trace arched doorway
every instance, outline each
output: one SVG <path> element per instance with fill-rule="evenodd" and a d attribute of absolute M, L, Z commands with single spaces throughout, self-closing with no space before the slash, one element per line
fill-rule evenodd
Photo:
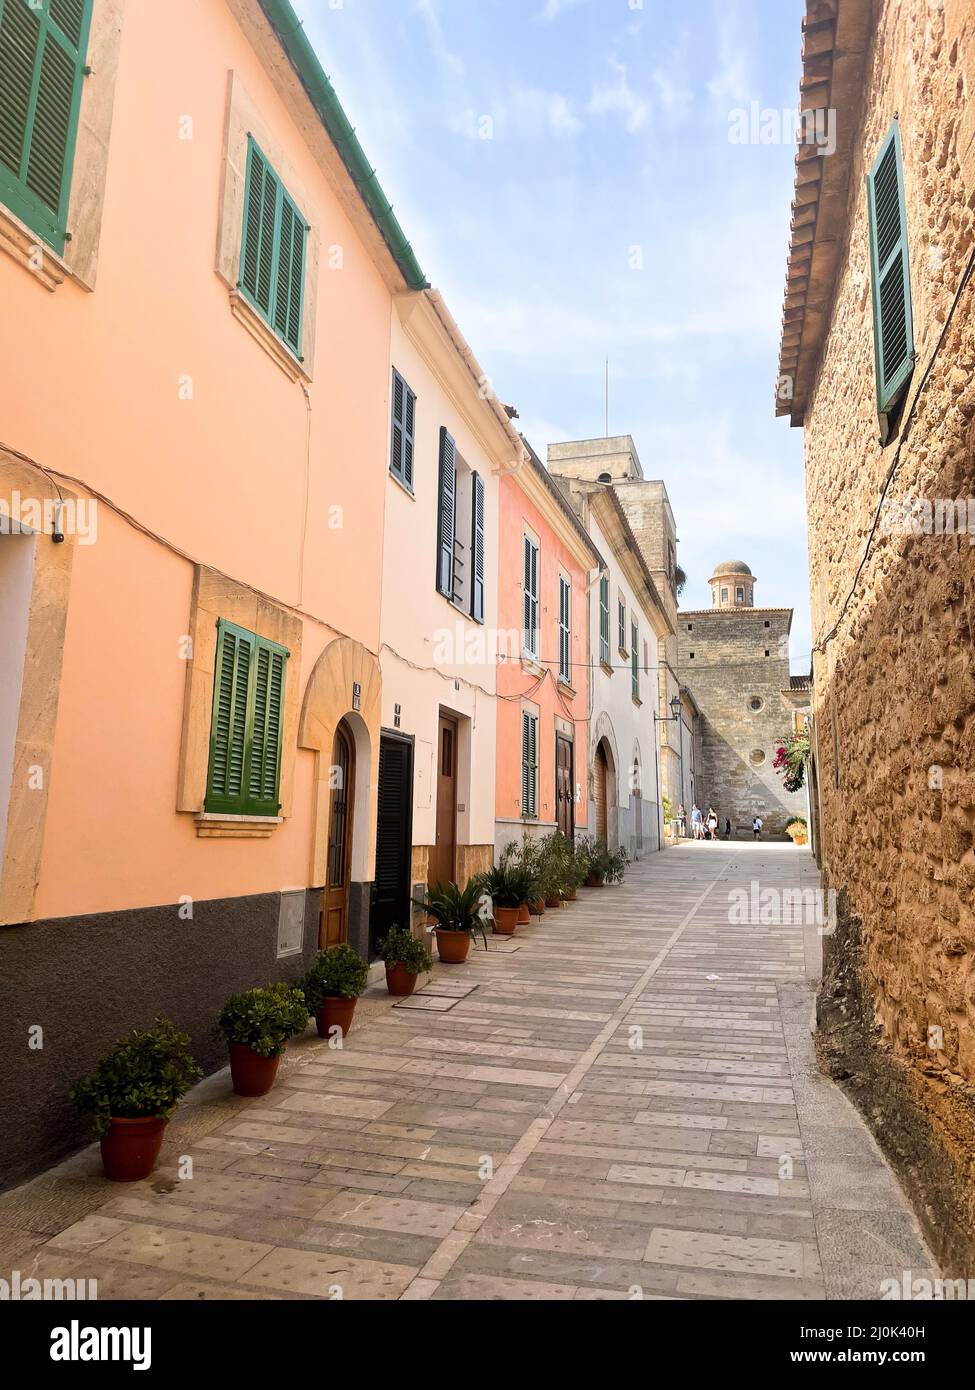
<path fill-rule="evenodd" d="M 609 782 L 609 773 L 608 762 L 604 743 L 601 741 L 597 746 L 594 763 L 595 834 L 597 839 L 607 843 L 609 838 L 609 816 L 608 812 Z"/>
<path fill-rule="evenodd" d="M 331 787 L 326 858 L 326 881 L 323 893 L 320 939 L 320 948 L 326 949 L 346 941 L 348 936 L 349 902 L 351 878 L 351 857 L 354 817 L 356 764 L 354 738 L 344 718 L 336 727 L 330 777 Z"/>

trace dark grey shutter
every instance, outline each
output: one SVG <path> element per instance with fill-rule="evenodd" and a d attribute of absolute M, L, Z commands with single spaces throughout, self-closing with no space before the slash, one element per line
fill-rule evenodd
<path fill-rule="evenodd" d="M 895 120 L 867 180 L 878 413 L 884 417 L 896 403 L 913 369 L 914 347 L 908 243 L 905 204 L 902 154 L 898 124 Z"/>
<path fill-rule="evenodd" d="M 392 419 L 390 471 L 412 491 L 413 483 L 414 431 L 415 417 L 415 396 L 401 375 L 394 368 L 392 388 Z"/>
<path fill-rule="evenodd" d="M 483 479 L 475 471 L 472 475 L 472 601 L 471 612 L 473 619 L 481 624 L 484 620 L 485 572 L 485 494 Z"/>
<path fill-rule="evenodd" d="M 437 590 L 450 599 L 453 595 L 453 576 L 455 520 L 456 474 L 456 451 L 455 442 L 445 427 L 441 427 L 439 457 L 439 486 L 437 548 Z"/>
<path fill-rule="evenodd" d="M 378 807 L 375 878 L 370 919 L 370 943 L 372 951 L 378 953 L 379 944 L 393 926 L 408 928 L 410 923 L 409 907 L 413 778 L 413 746 L 405 740 L 384 735 L 380 741 L 378 780 Z"/>

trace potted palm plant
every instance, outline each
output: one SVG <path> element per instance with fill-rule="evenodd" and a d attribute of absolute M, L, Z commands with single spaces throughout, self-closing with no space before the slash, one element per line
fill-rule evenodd
<path fill-rule="evenodd" d="M 339 1029 L 343 1037 L 350 1031 L 358 998 L 365 990 L 368 980 L 368 967 L 351 946 L 345 943 L 319 953 L 302 982 L 305 999 L 310 1013 L 314 1014 L 319 1037 L 330 1037 L 333 1029 Z"/>
<path fill-rule="evenodd" d="M 254 988 L 232 996 L 226 1001 L 214 1025 L 213 1035 L 226 1041 L 228 1045 L 233 1089 L 237 1094 L 253 1097 L 266 1095 L 274 1084 L 281 1057 L 290 1038 L 304 1031 L 307 1025 L 309 1012 L 302 989 L 283 982 L 277 982 L 267 986 Z"/>
<path fill-rule="evenodd" d="M 386 980 L 389 994 L 395 997 L 409 997 L 413 993 L 419 975 L 432 969 L 433 959 L 426 946 L 408 931 L 393 926 L 384 941 L 380 944 L 379 953 L 385 964 Z"/>
<path fill-rule="evenodd" d="M 100 1144 L 105 1176 L 112 1181 L 131 1182 L 146 1178 L 156 1165 L 169 1117 L 184 1094 L 203 1076 L 189 1050 L 190 1037 L 178 1031 L 170 1020 L 157 1017 L 153 1029 L 133 1032 L 119 1039 L 110 1053 L 100 1062 L 91 1077 L 76 1084 L 70 1096 L 81 1112 L 92 1116 Z"/>
<path fill-rule="evenodd" d="M 481 889 L 489 896 L 495 932 L 500 935 L 511 936 L 515 933 L 521 906 L 527 904 L 530 889 L 527 874 L 510 856 L 480 877 Z"/>
<path fill-rule="evenodd" d="M 486 905 L 486 899 L 479 877 L 472 877 L 463 890 L 454 882 L 438 882 L 429 886 L 425 895 L 418 903 L 435 921 L 431 929 L 436 936 L 439 958 L 445 963 L 462 963 L 466 960 L 474 934 L 480 932 L 487 951 L 487 943 L 483 915 Z"/>

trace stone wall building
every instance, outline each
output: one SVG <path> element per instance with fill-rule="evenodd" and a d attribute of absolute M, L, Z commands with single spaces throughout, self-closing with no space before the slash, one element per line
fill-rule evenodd
<path fill-rule="evenodd" d="M 699 760 L 696 770 L 695 799 L 705 813 L 711 805 L 718 814 L 722 835 L 729 820 L 733 838 L 751 837 L 753 817 L 762 816 L 765 836 L 784 838 L 786 824 L 796 816 L 807 817 L 806 793 L 787 794 L 773 765 L 776 751 L 794 726 L 790 704 L 789 636 L 792 618 L 791 608 L 754 608 L 755 576 L 744 562 L 730 561 L 718 565 L 710 581 L 713 599 L 711 609 L 679 612 L 677 627 L 680 676 L 692 690 L 699 713 Z"/>
<path fill-rule="evenodd" d="M 975 331 L 973 261 L 975 234 L 975 9 L 969 0 L 806 0 L 802 105 L 829 114 L 836 152 L 798 148 L 777 410 L 804 429 L 814 649 L 814 755 L 809 773 L 820 816 L 819 855 L 826 882 L 840 894 L 838 930 L 828 938 L 820 1017 L 821 1055 L 850 1088 L 898 1169 L 947 1273 L 975 1275 L 975 774 L 975 513 Z"/>

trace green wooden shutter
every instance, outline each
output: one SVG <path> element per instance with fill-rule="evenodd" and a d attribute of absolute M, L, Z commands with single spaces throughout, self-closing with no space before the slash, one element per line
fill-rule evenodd
<path fill-rule="evenodd" d="M 221 622 L 218 627 L 206 810 L 216 812 L 239 813 L 243 797 L 247 737 L 248 697 L 255 642 L 253 635 Z"/>
<path fill-rule="evenodd" d="M 537 818 L 537 717 L 523 710 L 522 725 L 522 816 L 529 818 Z"/>
<path fill-rule="evenodd" d="M 914 341 L 902 151 L 898 123 L 896 119 L 867 178 L 867 183 L 878 412 L 882 417 L 889 413 L 901 395 L 913 369 L 914 359 Z"/>
<path fill-rule="evenodd" d="M 240 288 L 276 333 L 300 359 L 301 355 L 307 228 L 304 218 L 255 142 L 249 139 L 240 270 Z"/>
<path fill-rule="evenodd" d="M 444 426 L 440 429 L 439 472 L 437 582 L 437 590 L 450 599 L 453 595 L 456 473 L 456 449 L 454 440 Z"/>
<path fill-rule="evenodd" d="M 523 579 L 524 607 L 523 651 L 534 658 L 538 656 L 538 549 L 528 536 L 524 536 L 524 574 Z"/>
<path fill-rule="evenodd" d="M 274 325 L 278 333 L 300 358 L 301 352 L 306 227 L 302 216 L 292 201 L 282 190 L 280 197 L 279 236 L 275 298 Z"/>
<path fill-rule="evenodd" d="M 284 699 L 287 651 L 283 648 L 221 619 L 218 626 L 206 807 L 210 813 L 276 816 L 280 808 L 279 792 Z"/>
<path fill-rule="evenodd" d="M 638 628 L 636 623 L 631 623 L 631 655 L 632 689 L 633 698 L 638 700 L 640 696 L 639 663 L 638 656 Z"/>
<path fill-rule="evenodd" d="M 559 639 L 559 676 L 569 684 L 571 677 L 571 584 L 564 576 L 560 575 Z"/>
<path fill-rule="evenodd" d="M 93 0 L 0 0 L 0 201 L 59 253 L 64 251 L 71 178 Z"/>
<path fill-rule="evenodd" d="M 471 615 L 476 622 L 484 623 L 485 572 L 485 492 L 483 480 L 476 471 L 472 473 L 472 598 Z"/>
<path fill-rule="evenodd" d="M 609 633 L 610 618 L 609 607 L 609 577 L 603 576 L 600 582 L 600 660 L 608 666 L 610 658 Z"/>
<path fill-rule="evenodd" d="M 412 491 L 413 487 L 413 472 L 415 417 L 415 395 L 399 372 L 394 369 L 392 388 L 392 415 L 390 471 Z"/>
<path fill-rule="evenodd" d="M 255 666 L 255 689 L 252 726 L 253 730 L 247 765 L 248 810 L 252 814 L 277 815 L 279 808 L 279 782 L 286 652 L 258 638 Z"/>

